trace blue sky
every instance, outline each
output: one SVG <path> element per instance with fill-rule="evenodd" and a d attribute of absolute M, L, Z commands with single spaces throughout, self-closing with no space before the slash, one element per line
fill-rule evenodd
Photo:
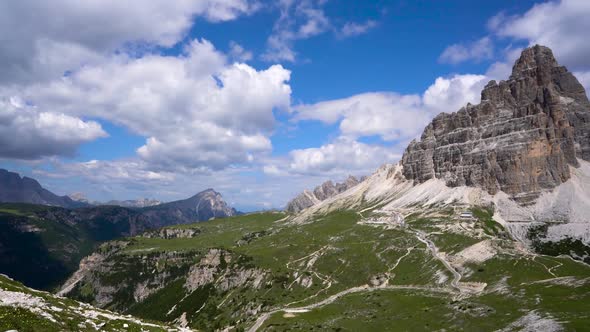
<path fill-rule="evenodd" d="M 586 1 L 353 1 L 335 0 L 267 1 L 246 0 L 156 1 L 144 2 L 90 1 L 82 5 L 66 0 L 59 0 L 60 6 L 49 6 L 40 1 L 9 1 L 1 3 L 0 62 L 6 73 L 0 81 L 0 166 L 38 179 L 48 188 L 60 194 L 80 192 L 93 200 L 128 199 L 144 197 L 168 200 L 184 198 L 212 186 L 239 209 L 281 208 L 293 194 L 329 179 L 340 180 L 349 175 L 367 175 L 382 163 L 396 163 L 410 139 L 418 138 L 427 122 L 439 112 L 452 112 L 468 102 L 479 103 L 479 92 L 488 80 L 507 78 L 513 61 L 523 47 L 539 42 L 553 48 L 559 60 L 577 74 L 585 87 L 590 79 L 590 48 L 583 46 L 590 9 Z M 30 15 L 36 12 L 45 13 L 41 19 Z M 15 29 L 27 21 L 27 29 Z"/>

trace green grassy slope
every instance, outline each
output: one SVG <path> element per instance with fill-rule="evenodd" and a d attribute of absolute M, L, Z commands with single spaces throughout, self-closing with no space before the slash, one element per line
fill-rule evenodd
<path fill-rule="evenodd" d="M 548 325 L 557 324 L 575 330 L 589 322 L 590 270 L 588 266 L 564 257 L 551 257 L 532 254 L 510 239 L 502 227 L 493 221 L 489 209 L 474 209 L 478 221 L 460 221 L 451 210 L 433 210 L 407 214 L 405 226 L 366 223 L 380 213 L 342 211 L 316 216 L 306 224 L 291 224 L 282 213 L 253 214 L 195 224 L 170 227 L 169 231 L 195 229 L 190 237 L 171 238 L 139 236 L 101 247 L 100 254 L 109 267 L 89 268 L 82 280 L 76 284 L 69 296 L 140 317 L 178 323 L 207 331 L 229 327 L 234 330 L 390 330 L 394 331 L 443 329 L 489 331 L 535 323 Z M 473 248 L 484 247 L 483 254 Z"/>

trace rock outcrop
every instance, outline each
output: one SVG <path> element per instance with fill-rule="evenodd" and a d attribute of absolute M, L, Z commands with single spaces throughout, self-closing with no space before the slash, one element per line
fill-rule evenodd
<path fill-rule="evenodd" d="M 141 236 L 145 238 L 157 238 L 166 239 L 187 238 L 192 238 L 198 236 L 201 232 L 201 230 L 197 228 L 160 228 L 160 229 L 144 232 Z"/>
<path fill-rule="evenodd" d="M 345 191 L 355 186 L 361 182 L 353 176 L 349 176 L 344 182 L 334 184 L 332 181 L 328 181 L 317 187 L 312 191 L 305 190 L 305 191 L 296 197 L 287 204 L 286 211 L 293 213 L 296 213 L 300 211 Z"/>
<path fill-rule="evenodd" d="M 404 176 L 416 183 L 422 183 L 432 178 L 443 179 L 449 187 L 472 186 L 481 187 L 491 194 L 503 191 L 521 204 L 525 205 L 534 202 L 542 192 L 555 188 L 570 178 L 570 166 L 579 167 L 578 158 L 590 161 L 590 104 L 583 87 L 566 68 L 558 64 L 549 48 L 538 45 L 524 50 L 514 66 L 511 77 L 506 81 L 488 83 L 481 94 L 481 103 L 477 105 L 469 104 L 455 113 L 441 113 L 425 128 L 420 141 L 411 141 L 402 158 Z"/>

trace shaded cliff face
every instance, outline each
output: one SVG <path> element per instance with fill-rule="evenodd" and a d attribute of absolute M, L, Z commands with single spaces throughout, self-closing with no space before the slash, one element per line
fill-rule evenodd
<path fill-rule="evenodd" d="M 137 211 L 115 206 L 103 206 L 72 210 L 59 207 L 11 203 L 1 203 L 0 208 L 0 272 L 18 280 L 31 287 L 43 289 L 50 289 L 63 282 L 70 274 L 76 270 L 81 259 L 94 251 L 100 243 L 120 237 L 135 235 L 153 227 L 148 219 Z"/>
<path fill-rule="evenodd" d="M 324 182 L 322 185 L 316 187 L 313 192 L 306 190 L 293 199 L 287 204 L 286 211 L 293 213 L 296 213 L 300 211 L 345 191 L 355 186 L 364 179 L 359 180 L 353 176 L 349 176 L 344 182 L 335 184 L 331 181 Z"/>
<path fill-rule="evenodd" d="M 578 158 L 590 161 L 590 104 L 583 87 L 573 75 L 557 63 L 550 49 L 538 45 L 524 50 L 514 66 L 512 74 L 507 81 L 489 82 L 482 92 L 480 105 L 468 105 L 457 112 L 440 114 L 425 128 L 420 141 L 413 141 L 407 148 L 402 158 L 403 172 L 406 178 L 421 183 L 433 178 L 443 179 L 448 186 L 475 186 L 483 188 L 491 194 L 502 190 L 522 204 L 532 203 L 543 190 L 551 189 L 570 179 L 570 166 L 578 167 Z"/>

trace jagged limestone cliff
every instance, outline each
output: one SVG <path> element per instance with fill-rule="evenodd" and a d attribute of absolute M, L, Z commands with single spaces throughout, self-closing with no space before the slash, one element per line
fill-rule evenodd
<path fill-rule="evenodd" d="M 468 105 L 454 113 L 441 113 L 425 128 L 420 141 L 413 141 L 406 150 L 402 158 L 403 172 L 406 178 L 421 183 L 433 178 L 443 179 L 448 186 L 478 186 L 493 194 L 503 190 L 522 204 L 532 203 L 543 191 L 555 188 L 570 178 L 570 166 L 578 167 L 578 158 L 590 161 L 590 104 L 583 87 L 566 68 L 558 64 L 549 48 L 538 45 L 524 50 L 514 66 L 511 77 L 506 81 L 490 81 L 483 91 L 480 105 Z"/>

